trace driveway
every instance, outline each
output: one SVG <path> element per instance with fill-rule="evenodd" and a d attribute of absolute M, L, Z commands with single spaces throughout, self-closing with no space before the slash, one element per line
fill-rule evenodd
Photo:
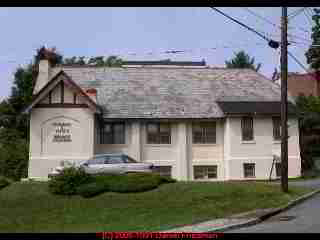
<path fill-rule="evenodd" d="M 314 198 L 309 199 L 298 205 L 288 210 L 270 218 L 262 223 L 249 227 L 226 231 L 226 233 L 291 233 L 320 233 L 320 192 L 313 197 Z M 290 181 L 289 185 L 303 186 L 313 188 L 320 188 L 320 179 L 314 179 L 316 180 L 296 181 Z"/>
<path fill-rule="evenodd" d="M 309 187 L 315 189 L 319 189 L 320 187 L 320 178 L 316 178 L 318 179 L 305 180 L 295 181 L 289 181 L 289 186 L 292 185 L 298 186 Z"/>

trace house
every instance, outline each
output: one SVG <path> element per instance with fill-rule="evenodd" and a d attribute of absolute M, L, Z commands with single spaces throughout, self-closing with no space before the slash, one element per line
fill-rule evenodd
<path fill-rule="evenodd" d="M 88 66 L 61 66 L 51 67 L 49 61 L 43 57 L 39 64 L 39 72 L 34 89 L 34 99 L 24 112 L 30 113 L 30 151 L 28 177 L 38 179 L 46 178 L 51 170 L 65 160 L 76 162 L 90 158 L 95 154 L 123 152 L 140 162 L 151 162 L 160 167 L 160 172 L 180 180 L 225 180 L 268 179 L 272 166 L 277 170 L 272 172 L 273 179 L 279 175 L 279 163 L 273 166 L 274 156 L 280 156 L 280 87 L 259 73 L 249 69 L 237 69 L 211 68 L 200 62 L 192 64 L 192 62 L 176 63 L 155 62 L 151 64 L 136 62 L 116 68 L 111 68 Z M 298 127 L 298 121 L 294 114 L 294 110 L 290 110 L 288 131 L 289 177 L 300 177 L 301 168 Z"/>
<path fill-rule="evenodd" d="M 320 72 L 313 72 L 301 74 L 302 73 L 297 73 L 291 72 L 293 73 L 288 73 L 287 83 L 288 91 L 292 97 L 296 98 L 300 95 L 308 96 L 312 95 L 313 96 L 320 96 Z M 280 75 L 278 75 L 276 81 L 280 86 Z"/>

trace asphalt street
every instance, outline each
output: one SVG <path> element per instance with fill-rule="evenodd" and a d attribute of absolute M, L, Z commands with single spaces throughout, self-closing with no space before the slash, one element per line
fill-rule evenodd
<path fill-rule="evenodd" d="M 226 231 L 226 233 L 291 233 L 320 233 L 320 192 L 313 197 L 286 211 L 274 216 L 259 224 L 248 227 Z M 293 185 L 310 187 L 320 189 L 320 179 L 313 180 L 294 182 L 289 182 L 289 184 Z"/>

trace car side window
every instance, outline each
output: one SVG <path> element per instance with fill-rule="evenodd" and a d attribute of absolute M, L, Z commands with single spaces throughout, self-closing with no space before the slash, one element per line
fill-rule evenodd
<path fill-rule="evenodd" d="M 105 158 L 105 156 L 98 156 L 100 157 L 96 157 L 89 160 L 88 163 L 89 165 L 100 164 L 104 164 Z"/>
<path fill-rule="evenodd" d="M 124 163 L 122 156 L 109 156 L 109 160 L 108 163 L 111 164 L 117 164 Z"/>

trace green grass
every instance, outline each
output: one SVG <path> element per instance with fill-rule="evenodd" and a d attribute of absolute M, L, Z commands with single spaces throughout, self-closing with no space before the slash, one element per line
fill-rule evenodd
<path fill-rule="evenodd" d="M 62 196 L 49 193 L 47 183 L 42 182 L 16 182 L 0 191 L 0 232 L 88 232 L 111 231 L 157 231 L 179 226 L 223 217 L 255 209 L 277 207 L 300 195 L 310 191 L 302 188 L 290 187 L 290 194 L 282 194 L 279 186 L 261 183 L 243 183 L 181 182 L 162 185 L 156 189 L 141 193 L 114 193 L 110 192 L 88 199 L 77 196 Z"/>

